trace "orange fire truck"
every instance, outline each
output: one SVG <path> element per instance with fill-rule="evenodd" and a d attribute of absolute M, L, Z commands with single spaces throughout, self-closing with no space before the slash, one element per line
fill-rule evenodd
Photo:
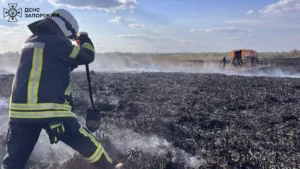
<path fill-rule="evenodd" d="M 237 49 L 239 50 L 235 50 L 231 51 L 231 62 L 233 66 L 238 67 L 255 67 L 258 63 L 258 53 L 256 51 L 248 49 Z"/>

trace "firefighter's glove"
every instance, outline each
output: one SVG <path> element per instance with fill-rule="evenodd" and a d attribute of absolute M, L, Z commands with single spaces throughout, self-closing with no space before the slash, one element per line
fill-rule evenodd
<path fill-rule="evenodd" d="M 65 130 L 63 123 L 50 123 L 48 127 L 49 133 L 48 133 L 50 141 L 51 144 L 55 144 L 57 143 L 63 138 Z"/>
<path fill-rule="evenodd" d="M 84 32 L 79 32 L 77 39 L 77 41 L 80 43 L 77 45 L 81 46 L 85 43 L 89 43 L 94 49 L 94 46 L 91 40 L 88 36 L 88 33 Z"/>

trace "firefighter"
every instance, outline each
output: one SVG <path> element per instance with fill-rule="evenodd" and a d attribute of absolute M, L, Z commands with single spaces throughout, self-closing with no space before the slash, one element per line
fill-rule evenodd
<path fill-rule="evenodd" d="M 223 65 L 223 69 L 225 69 L 226 63 L 226 56 L 224 56 L 222 60 Z"/>
<path fill-rule="evenodd" d="M 120 168 L 124 165 L 121 162 L 114 167 L 112 159 L 98 140 L 93 136 L 89 130 L 80 125 L 73 111 L 72 104 L 72 92 L 70 82 L 70 74 L 77 66 L 82 65 L 89 64 L 94 61 L 95 52 L 93 43 L 87 34 L 83 33 L 78 36 L 79 25 L 73 15 L 64 9 L 58 9 L 53 12 L 50 17 L 29 24 L 28 27 L 33 34 L 27 39 L 22 48 L 17 70 L 13 81 L 9 107 L 9 132 L 7 144 L 7 153 L 3 160 L 2 168 L 7 169 L 24 169 L 29 157 L 33 150 L 42 129 L 46 130 L 51 144 L 55 144 L 61 141 L 75 150 L 83 156 L 98 169 L 107 169 Z M 70 40 L 76 39 L 80 42 L 80 46 L 73 45 Z"/>
<path fill-rule="evenodd" d="M 251 58 L 251 67 L 254 67 L 255 63 L 255 57 L 253 55 Z"/>

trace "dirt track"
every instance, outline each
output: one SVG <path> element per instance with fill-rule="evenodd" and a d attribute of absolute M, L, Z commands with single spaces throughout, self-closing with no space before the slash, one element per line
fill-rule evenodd
<path fill-rule="evenodd" d="M 124 161 L 128 169 L 179 169 L 188 168 L 186 164 L 191 162 L 185 158 L 183 154 L 188 154 L 199 159 L 192 163 L 197 164 L 197 168 L 273 168 L 300 168 L 299 129 L 299 123 L 300 79 L 287 78 L 253 77 L 230 76 L 215 74 L 158 73 L 111 73 L 92 74 L 93 88 L 96 99 L 96 105 L 103 110 L 102 129 L 100 136 L 105 139 L 105 145 L 115 148 L 114 155 L 119 161 Z M 148 152 L 139 147 L 135 149 L 126 149 L 125 153 L 120 153 L 114 144 L 114 140 L 108 141 L 116 136 L 109 131 L 117 131 L 131 134 L 136 133 L 144 137 L 155 136 L 160 139 L 164 139 L 171 145 L 154 145 L 153 150 L 163 150 L 161 153 Z M 88 99 L 86 76 L 80 72 L 72 75 L 75 108 L 77 114 L 83 114 L 88 106 Z M 0 86 L 6 86 L 0 89 L 1 96 L 8 98 L 13 75 L 0 75 Z M 64 164 L 68 168 L 74 168 L 74 164 L 83 164 L 79 158 L 76 162 L 72 161 Z M 113 126 L 116 130 L 109 130 Z"/>

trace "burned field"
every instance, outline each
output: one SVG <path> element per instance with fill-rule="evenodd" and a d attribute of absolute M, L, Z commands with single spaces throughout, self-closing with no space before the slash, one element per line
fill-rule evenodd
<path fill-rule="evenodd" d="M 128 169 L 146 169 L 223 168 L 300 168 L 299 116 L 300 86 L 300 80 L 291 78 L 252 77 L 232 76 L 217 74 L 165 73 L 92 73 L 91 77 L 96 106 L 102 110 L 103 115 L 101 128 L 97 135 L 110 150 L 114 157 L 125 163 Z M 84 73 L 74 73 L 72 77 L 75 111 L 79 116 L 83 115 L 89 104 L 86 77 Z M 1 96 L 8 98 L 13 75 L 0 75 L 1 90 Z M 78 156 L 62 164 L 66 168 L 76 168 L 85 165 Z M 146 139 L 146 142 L 140 143 L 134 142 L 137 134 L 141 137 L 155 137 L 155 139 Z M 165 141 L 163 142 L 157 141 L 157 139 Z M 143 146 L 149 148 L 143 150 Z"/>

